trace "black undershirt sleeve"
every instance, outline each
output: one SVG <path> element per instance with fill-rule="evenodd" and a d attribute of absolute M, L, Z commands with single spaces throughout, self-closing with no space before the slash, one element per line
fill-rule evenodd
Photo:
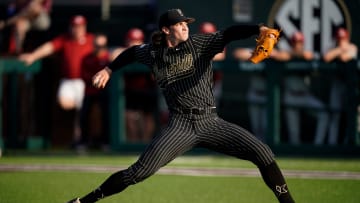
<path fill-rule="evenodd" d="M 226 44 L 232 41 L 236 40 L 245 39 L 257 34 L 259 34 L 259 25 L 235 25 L 230 27 L 229 27 L 224 30 L 224 40 Z"/>
<path fill-rule="evenodd" d="M 131 63 L 135 62 L 135 46 L 132 46 L 124 51 L 115 58 L 115 60 L 110 63 L 108 67 L 113 71 L 119 70 L 121 68 Z"/>

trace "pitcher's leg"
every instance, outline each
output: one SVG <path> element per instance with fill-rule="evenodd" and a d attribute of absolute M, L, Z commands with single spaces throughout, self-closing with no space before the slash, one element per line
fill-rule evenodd
<path fill-rule="evenodd" d="M 176 126 L 168 128 L 160 135 L 153 140 L 142 155 L 140 156 L 139 160 L 127 169 L 114 173 L 98 188 L 84 197 L 80 199 L 80 203 L 93 203 L 105 197 L 121 192 L 129 186 L 135 184 L 144 180 L 148 177 L 154 174 L 157 170 L 171 161 L 181 154 L 187 151 L 193 147 L 195 142 L 195 137 L 193 133 L 185 127 L 186 123 L 175 122 Z"/>
<path fill-rule="evenodd" d="M 260 172 L 264 181 L 269 188 L 273 191 L 275 195 L 278 199 L 280 203 L 293 203 L 295 202 L 292 197 L 290 193 L 284 177 L 282 173 L 275 160 L 269 165 L 259 167 Z"/>
<path fill-rule="evenodd" d="M 294 201 L 291 196 L 284 178 L 281 171 L 277 165 L 272 152 L 270 148 L 259 140 L 253 135 L 246 130 L 234 124 L 225 121 L 219 118 L 206 120 L 208 128 L 200 130 L 201 146 L 205 147 L 209 149 L 253 162 L 259 169 L 264 181 L 273 192 L 281 203 L 293 203 Z"/>

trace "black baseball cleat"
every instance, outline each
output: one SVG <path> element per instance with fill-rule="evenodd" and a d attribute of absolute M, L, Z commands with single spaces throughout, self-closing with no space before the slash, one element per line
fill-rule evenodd
<path fill-rule="evenodd" d="M 80 200 L 80 198 L 76 198 L 74 199 L 73 199 L 66 203 L 81 203 Z"/>

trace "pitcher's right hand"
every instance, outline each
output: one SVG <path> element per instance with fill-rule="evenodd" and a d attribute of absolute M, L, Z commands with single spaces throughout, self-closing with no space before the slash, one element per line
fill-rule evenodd
<path fill-rule="evenodd" d="M 105 67 L 105 68 L 101 70 L 94 75 L 92 79 L 93 85 L 94 87 L 99 88 L 104 88 L 109 80 L 112 72 L 112 70 L 107 67 Z"/>

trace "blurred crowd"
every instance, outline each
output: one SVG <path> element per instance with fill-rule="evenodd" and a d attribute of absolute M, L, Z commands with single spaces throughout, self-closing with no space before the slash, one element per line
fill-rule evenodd
<path fill-rule="evenodd" d="M 307 71 L 294 71 L 289 73 L 283 74 L 281 85 L 281 98 L 284 109 L 284 122 L 287 128 L 286 135 L 287 142 L 293 145 L 297 145 L 302 144 L 306 140 L 315 145 L 336 145 L 340 143 L 348 142 L 350 138 L 339 137 L 340 132 L 344 136 L 345 131 L 339 129 L 341 119 L 340 115 L 345 108 L 346 88 L 344 74 L 335 74 L 331 81 L 328 95 L 329 99 L 325 101 L 313 92 L 311 86 L 312 74 Z M 267 82 L 266 77 L 262 71 L 261 73 L 251 75 L 247 98 L 249 105 L 249 115 L 251 124 L 251 128 L 254 134 L 265 141 L 267 125 L 266 106 L 267 98 Z M 343 64 L 356 59 L 357 57 L 357 46 L 350 41 L 350 34 L 345 28 L 339 27 L 332 38 L 336 41 L 336 46 L 326 51 L 320 60 L 327 63 L 332 62 L 337 62 L 340 68 L 344 68 Z M 306 40 L 302 31 L 296 31 L 291 36 L 289 40 L 291 50 L 286 50 L 274 49 L 270 56 L 271 60 L 282 62 L 293 61 L 310 61 L 315 59 L 314 54 L 310 50 L 306 50 L 304 45 Z M 312 135 L 307 135 L 300 121 L 306 121 L 305 113 L 316 119 L 316 125 Z M 234 51 L 233 55 L 237 60 L 245 61 L 250 57 L 252 48 L 239 48 Z"/>
<path fill-rule="evenodd" d="M 71 112 L 71 141 L 68 146 L 81 152 L 89 148 L 100 148 L 104 150 L 109 150 L 109 114 L 111 110 L 109 106 L 109 95 L 108 88 L 101 90 L 94 88 L 91 81 L 94 74 L 113 60 L 125 49 L 131 46 L 144 43 L 146 39 L 143 29 L 135 27 L 129 29 L 120 40 L 123 46 L 117 47 L 108 45 L 108 36 L 100 30 L 93 32 L 88 31 L 88 21 L 86 17 L 80 14 L 72 16 L 68 21 L 68 31 L 58 34 L 50 40 L 28 46 L 25 42 L 36 40 L 41 41 L 42 33 L 47 33 L 51 23 L 51 0 L 15 0 L 7 6 L 6 18 L 0 20 L 0 32 L 2 32 L 2 49 L 6 50 L 1 54 L 5 57 L 9 56 L 14 57 L 28 65 L 32 65 L 36 61 L 51 58 L 54 62 L 49 64 L 58 68 L 59 79 L 56 96 L 56 104 L 63 112 Z M 124 73 L 126 104 L 126 111 L 125 115 L 126 127 L 126 138 L 129 143 L 147 142 L 154 136 L 156 128 L 155 112 L 157 108 L 157 97 L 158 93 L 154 79 L 150 73 Z M 20 117 L 24 119 L 19 123 L 32 123 L 34 112 L 27 112 L 32 108 L 27 96 L 28 90 L 19 92 L 19 100 L 24 101 L 20 109 Z M 33 78 L 28 78 L 29 82 L 18 84 L 19 88 L 33 86 Z M 33 30 L 38 32 L 30 38 L 27 34 Z M 53 68 L 47 63 L 43 63 L 43 69 Z M 26 129 L 19 134 L 33 133 Z M 32 116 L 24 116 L 24 114 L 32 114 Z"/>
<path fill-rule="evenodd" d="M 29 31 L 38 30 L 46 33 L 51 24 L 50 11 L 51 13 L 52 0 L 14 0 L 7 8 L 7 17 L 0 20 L 0 32 L 7 30 L 9 34 L 3 41 L 6 45 L 5 55 L 15 56 L 29 66 L 38 60 L 45 59 L 54 54 L 59 54 L 52 59 L 58 61 L 54 64 L 59 65 L 60 75 L 56 96 L 58 106 L 64 111 L 73 111 L 72 140 L 69 144 L 72 148 L 80 151 L 94 147 L 108 150 L 110 142 L 109 127 L 109 89 L 99 90 L 90 85 L 93 74 L 115 59 L 117 55 L 129 47 L 147 42 L 150 37 L 145 35 L 144 28 L 132 27 L 123 35 L 122 46 L 109 46 L 107 35 L 100 30 L 94 33 L 87 31 L 88 22 L 85 16 L 78 14 L 68 20 L 69 31 L 59 34 L 52 39 L 41 44 L 29 48 L 24 45 Z M 343 78 L 340 74 L 332 80 L 329 95 L 328 101 L 318 97 L 311 89 L 311 74 L 302 72 L 285 74 L 281 82 L 281 97 L 284 108 L 284 119 L 287 131 L 284 141 L 294 145 L 298 145 L 311 138 L 311 143 L 317 145 L 335 145 L 346 142 L 347 138 L 339 137 L 342 111 L 344 106 L 345 83 Z M 147 142 L 166 124 L 168 115 L 165 102 L 160 94 L 151 72 L 129 72 L 124 74 L 126 103 L 125 119 L 126 125 L 126 140 L 132 143 Z M 249 77 L 248 90 L 246 94 L 251 131 L 262 140 L 266 140 L 267 124 L 266 106 L 267 98 L 267 82 L 265 72 L 256 72 Z M 350 33 L 345 28 L 338 28 L 334 34 L 333 38 L 336 42 L 336 46 L 324 53 L 321 59 L 327 63 L 335 61 L 346 63 L 357 58 L 357 46 L 351 42 Z M 296 61 L 309 61 L 314 60 L 314 53 L 304 48 L 304 34 L 298 29 L 288 40 L 291 46 L 290 50 L 273 49 L 270 59 L 281 62 Z M 231 54 L 226 50 L 215 56 L 214 61 L 222 61 L 226 59 L 233 59 L 246 62 L 251 55 L 253 47 L 237 47 Z M 19 95 L 24 102 L 20 107 L 22 114 L 29 114 L 33 113 L 29 107 L 28 96 L 33 78 L 25 77 L 19 85 L 24 89 Z M 221 70 L 215 70 L 213 83 L 214 93 L 218 106 L 222 105 L 223 84 L 224 74 Z M 304 119 L 304 112 L 316 119 L 316 124 L 311 135 L 305 135 L 301 123 Z M 211 22 L 201 22 L 197 33 L 210 34 L 218 31 L 217 26 Z M 25 119 L 21 123 L 31 123 L 31 119 Z M 46 69 L 52 67 L 42 67 Z"/>

